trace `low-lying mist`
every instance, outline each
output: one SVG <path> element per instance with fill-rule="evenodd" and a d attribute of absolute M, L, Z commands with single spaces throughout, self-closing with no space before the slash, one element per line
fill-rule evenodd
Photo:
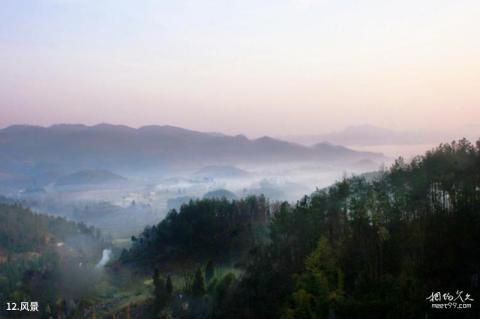
<path fill-rule="evenodd" d="M 61 216 L 91 225 L 116 238 L 127 238 L 141 231 L 145 226 L 157 223 L 172 209 L 179 209 L 181 205 L 193 199 L 200 199 L 205 197 L 216 198 L 238 199 L 250 195 L 264 195 L 271 201 L 296 201 L 304 195 L 311 193 L 317 189 L 326 187 L 346 176 L 378 170 L 382 164 L 367 161 L 348 165 L 325 164 L 313 162 L 302 162 L 266 165 L 245 164 L 241 165 L 208 165 L 182 171 L 166 172 L 158 172 L 147 177 L 141 173 L 114 179 L 104 183 L 98 183 L 98 176 L 94 177 L 96 183 L 65 183 L 52 183 L 37 189 L 22 189 L 10 195 L 36 211 L 48 214 Z M 102 172 L 101 176 L 120 176 L 118 172 L 106 174 Z"/>

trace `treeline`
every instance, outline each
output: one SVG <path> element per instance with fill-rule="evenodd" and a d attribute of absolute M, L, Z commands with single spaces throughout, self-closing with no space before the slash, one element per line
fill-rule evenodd
<path fill-rule="evenodd" d="M 220 305 L 222 314 L 228 314 L 228 318 L 432 318 L 446 315 L 453 318 L 478 316 L 478 304 L 473 303 L 474 310 L 432 310 L 427 298 L 434 292 L 449 293 L 456 297 L 458 291 L 463 291 L 463 299 L 467 293 L 475 300 L 479 298 L 480 250 L 480 141 L 474 146 L 466 140 L 443 145 L 408 163 L 400 159 L 392 167 L 370 182 L 358 177 L 346 179 L 301 200 L 293 207 L 285 203 L 274 214 L 270 227 L 270 245 L 253 252 L 251 264 L 229 300 Z"/>
<path fill-rule="evenodd" d="M 380 172 L 375 178 L 351 177 L 303 198 L 293 206 L 287 202 L 269 206 L 264 198 L 251 198 L 241 201 L 196 201 L 182 207 L 179 213 L 174 211 L 159 225 L 146 229 L 139 238 L 134 238 L 133 248 L 123 255 L 128 260 L 150 260 L 152 266 L 161 260 L 168 264 L 171 256 L 199 256 L 217 259 L 235 249 L 243 249 L 249 261 L 236 275 L 212 276 L 211 266 L 206 265 L 192 272 L 185 286 L 173 288 L 170 276 L 161 280 L 157 271 L 154 276 L 155 288 L 152 311 L 153 318 L 271 318 L 296 319 L 319 318 L 397 318 L 478 317 L 480 262 L 480 141 L 473 145 L 466 140 L 440 146 L 408 163 L 400 158 L 390 169 Z M 434 310 L 427 299 L 433 292 L 448 293 L 456 297 L 458 291 L 471 295 L 473 310 Z M 250 230 L 255 221 L 268 226 L 262 233 L 268 239 L 254 240 L 256 234 Z"/>
<path fill-rule="evenodd" d="M 96 237 L 100 237 L 100 233 L 92 227 L 89 227 L 82 223 L 76 223 L 69 221 L 64 218 L 33 213 L 32 211 L 17 204 L 6 204 L 0 203 L 0 253 L 5 256 L 9 254 L 36 251 L 47 245 L 57 241 L 63 241 L 75 234 L 81 234 Z"/>
<path fill-rule="evenodd" d="M 65 318 L 66 314 L 73 314 L 74 310 L 79 315 L 84 313 L 84 309 L 78 306 L 93 294 L 93 285 L 97 280 L 97 276 L 92 269 L 95 264 L 100 258 L 103 248 L 108 245 L 108 241 L 102 236 L 98 230 L 81 223 L 75 223 L 59 217 L 37 214 L 17 204 L 0 204 L 0 299 L 13 302 L 28 301 L 37 301 L 40 306 L 39 316 L 43 318 L 57 317 Z M 3 306 L 0 310 L 0 317 L 13 314 L 7 312 Z"/>
<path fill-rule="evenodd" d="M 250 196 L 244 199 L 230 201 L 226 199 L 213 199 L 191 200 L 188 204 L 182 205 L 179 212 L 175 210 L 170 211 L 166 218 L 157 225 L 147 228 L 138 237 L 132 237 L 132 245 L 131 249 L 123 251 L 120 258 L 122 262 L 135 264 L 141 266 L 155 267 L 179 260 L 188 260 L 192 262 L 205 262 L 210 259 L 219 259 L 226 262 L 233 260 L 238 260 L 249 251 L 252 247 L 266 239 L 266 228 L 270 213 L 270 205 L 264 196 Z"/>
<path fill-rule="evenodd" d="M 239 274 L 222 267 L 217 267 L 211 260 L 203 267 L 199 267 L 194 271 L 186 275 L 183 279 L 183 284 L 175 286 L 171 275 L 165 277 L 161 276 L 159 271 L 156 269 L 153 276 L 153 299 L 147 312 L 151 318 L 207 318 L 228 317 L 228 314 L 220 312 L 223 310 L 221 306 L 231 295 L 239 281 Z"/>

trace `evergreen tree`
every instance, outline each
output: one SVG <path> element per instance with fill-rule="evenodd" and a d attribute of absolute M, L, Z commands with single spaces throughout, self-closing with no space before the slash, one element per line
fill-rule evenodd
<path fill-rule="evenodd" d="M 202 296 L 204 295 L 206 291 L 204 277 L 201 268 L 199 267 L 196 272 L 194 278 L 194 280 L 192 286 L 192 295 L 196 296 L 197 297 Z"/>
<path fill-rule="evenodd" d="M 166 287 L 166 292 L 168 296 L 171 296 L 173 292 L 173 287 L 172 280 L 170 275 L 167 276 Z"/>

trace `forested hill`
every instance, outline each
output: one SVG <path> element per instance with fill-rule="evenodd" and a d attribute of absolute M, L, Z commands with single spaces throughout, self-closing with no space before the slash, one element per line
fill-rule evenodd
<path fill-rule="evenodd" d="M 60 242 L 63 242 L 74 236 L 78 237 L 82 235 L 94 238 L 100 236 L 98 231 L 81 223 L 80 224 L 72 222 L 60 217 L 54 217 L 35 213 L 21 206 L 14 204 L 12 205 L 0 203 L 0 252 L 5 255 L 10 254 L 38 251 L 49 245 L 55 245 Z"/>
<path fill-rule="evenodd" d="M 168 264 L 177 261 L 187 261 L 194 264 L 198 262 L 205 262 L 211 259 L 224 262 L 242 259 L 252 247 L 259 244 L 265 240 L 267 224 L 269 217 L 269 204 L 264 196 L 250 196 L 244 199 L 230 201 L 226 199 L 207 198 L 200 200 L 192 200 L 187 204 L 182 205 L 179 212 L 175 210 L 170 211 L 166 218 L 157 225 L 146 228 L 138 237 L 132 237 L 132 249 L 122 252 L 121 261 L 127 263 L 142 267 L 155 267 L 164 266 L 169 269 Z"/>
<path fill-rule="evenodd" d="M 440 314 L 432 309 L 427 299 L 434 291 L 455 294 L 457 290 L 470 294 L 474 300 L 480 297 L 478 278 L 480 270 L 480 251 L 478 247 L 480 240 L 480 141 L 475 145 L 463 140 L 442 146 L 408 163 L 400 160 L 375 181 L 368 183 L 362 178 L 347 179 L 305 198 L 292 207 L 286 204 L 276 213 L 270 227 L 271 244 L 256 256 L 228 303 L 224 303 L 221 313 L 231 313 L 230 318 L 424 318 L 437 318 Z M 478 316 L 478 304 L 473 304 L 474 309 L 461 312 L 447 312 L 452 318 Z"/>
<path fill-rule="evenodd" d="M 74 223 L 63 218 L 37 214 L 17 204 L 0 204 L 0 299 L 13 301 L 26 300 L 38 301 L 41 306 L 41 312 L 47 317 L 54 314 L 59 316 L 64 312 L 58 306 L 67 300 L 74 301 L 84 297 L 90 293 L 94 278 L 88 272 L 101 257 L 103 249 L 107 244 L 97 229 L 82 224 Z M 0 317 L 7 316 L 3 306 L 0 310 Z"/>
<path fill-rule="evenodd" d="M 443 314 L 453 318 L 478 317 L 480 259 L 480 141 L 475 145 L 463 140 L 444 145 L 407 163 L 401 159 L 373 180 L 367 181 L 361 177 L 348 178 L 302 199 L 294 206 L 284 203 L 273 209 L 268 222 L 268 239 L 250 251 L 249 262 L 240 277 L 208 282 L 208 289 L 203 288 L 203 269 L 196 271 L 193 289 L 173 290 L 168 287 L 169 302 L 160 302 L 162 295 L 156 291 L 153 311 L 158 314 L 186 318 L 419 318 L 436 318 Z M 215 214 L 202 202 L 193 202 L 181 210 L 180 214 L 172 213 L 164 223 L 143 233 L 135 242 L 162 243 L 161 236 L 166 236 L 168 245 L 151 246 L 149 253 L 164 252 L 166 247 L 186 248 L 185 241 L 190 238 L 195 251 L 215 252 L 217 258 L 228 252 L 227 245 L 210 251 L 210 241 L 201 240 L 219 232 L 181 218 L 188 211 L 196 211 L 208 216 L 209 220 L 223 220 L 223 214 Z M 471 310 L 448 310 L 440 314 L 427 299 L 434 292 L 449 293 L 455 296 L 457 290 L 469 295 L 474 301 Z M 201 237 L 176 237 L 168 231 L 189 229 L 183 233 Z M 154 234 L 159 237 L 155 240 L 147 239 Z M 213 222 L 223 227 L 228 224 Z"/>

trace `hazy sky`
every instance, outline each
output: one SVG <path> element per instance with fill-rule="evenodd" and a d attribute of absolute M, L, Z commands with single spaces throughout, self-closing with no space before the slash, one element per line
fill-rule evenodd
<path fill-rule="evenodd" d="M 480 0 L 356 0 L 170 0 L 0 0 L 0 127 L 20 122 L 45 125 L 59 122 L 92 124 L 100 122 L 120 123 L 135 126 L 150 124 L 170 124 L 199 130 L 254 135 L 269 134 L 318 133 L 364 123 L 399 129 L 449 129 L 480 124 Z"/>

